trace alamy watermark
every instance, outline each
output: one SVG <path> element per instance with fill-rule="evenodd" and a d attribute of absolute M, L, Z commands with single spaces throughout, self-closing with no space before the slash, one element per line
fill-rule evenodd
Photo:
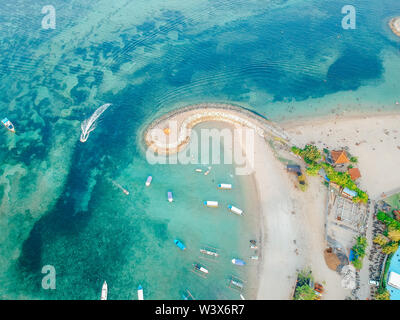
<path fill-rule="evenodd" d="M 56 29 L 56 11 L 53 5 L 47 5 L 43 7 L 41 11 L 45 15 L 42 19 L 41 25 L 43 30 L 44 29 L 46 30 L 49 29 Z"/>
<path fill-rule="evenodd" d="M 42 288 L 46 290 L 53 289 L 51 290 L 55 290 L 56 288 L 56 271 L 54 266 L 50 265 L 44 265 L 41 272 L 42 274 L 46 274 L 42 279 Z"/>
<path fill-rule="evenodd" d="M 341 25 L 342 23 L 342 28 L 346 30 L 349 29 L 356 29 L 356 10 L 354 6 L 350 5 L 345 5 L 344 7 L 343 5 L 341 12 L 346 15 L 342 18 L 342 20 Z"/>
<path fill-rule="evenodd" d="M 146 158 L 149 164 L 183 164 L 206 165 L 213 165 L 220 164 L 235 165 L 235 171 L 236 175 L 250 175 L 254 170 L 255 142 L 255 135 L 256 133 L 254 129 L 241 127 L 232 129 L 225 128 L 221 129 L 214 128 L 210 129 L 203 128 L 190 133 L 190 138 L 178 132 L 176 123 L 172 120 L 168 129 L 168 133 L 164 130 L 156 128 L 151 130 L 149 134 L 152 140 L 157 142 L 157 148 L 165 151 L 158 153 L 151 147 L 147 148 L 146 154 Z"/>

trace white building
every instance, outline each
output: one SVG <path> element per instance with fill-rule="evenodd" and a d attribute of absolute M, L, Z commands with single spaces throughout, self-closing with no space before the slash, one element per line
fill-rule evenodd
<path fill-rule="evenodd" d="M 400 274 L 394 272 L 390 272 L 388 281 L 388 285 L 389 285 L 395 288 L 400 289 Z"/>

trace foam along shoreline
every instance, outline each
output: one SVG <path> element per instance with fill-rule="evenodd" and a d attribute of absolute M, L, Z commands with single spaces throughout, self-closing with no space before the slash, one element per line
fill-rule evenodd
<path fill-rule="evenodd" d="M 257 134 L 262 137 L 270 136 L 287 141 L 289 138 L 283 130 L 267 119 L 249 110 L 234 105 L 217 103 L 206 103 L 202 104 L 191 105 L 171 112 L 161 117 L 149 125 L 144 132 L 144 139 L 147 146 L 155 152 L 159 154 L 171 154 L 176 153 L 185 148 L 189 142 L 192 128 L 201 123 L 211 121 L 223 122 L 252 129 L 254 129 Z"/>
<path fill-rule="evenodd" d="M 389 23 L 389 25 L 391 29 L 396 35 L 400 37 L 400 17 L 396 17 L 392 19 L 391 19 Z"/>

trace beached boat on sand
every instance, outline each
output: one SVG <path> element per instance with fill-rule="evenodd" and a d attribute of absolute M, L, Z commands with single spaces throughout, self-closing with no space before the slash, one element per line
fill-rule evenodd
<path fill-rule="evenodd" d="M 5 117 L 2 121 L 2 124 L 11 132 L 15 133 L 15 128 L 13 124 L 12 125 L 11 121 L 6 118 Z"/>

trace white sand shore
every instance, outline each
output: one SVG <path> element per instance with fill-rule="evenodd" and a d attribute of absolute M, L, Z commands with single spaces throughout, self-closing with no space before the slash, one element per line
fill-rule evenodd
<path fill-rule="evenodd" d="M 255 173 L 259 201 L 261 205 L 263 234 L 263 263 L 260 278 L 257 299 L 291 299 L 298 271 L 305 268 L 311 268 L 316 281 L 325 282 L 325 291 L 323 299 L 343 299 L 351 293 L 341 287 L 341 277 L 326 266 L 323 256 L 323 252 L 326 248 L 324 232 L 326 189 L 317 178 L 309 180 L 309 189 L 305 193 L 295 188 L 295 185 L 286 172 L 283 164 L 276 159 L 270 147 L 262 138 L 256 137 Z"/>
<path fill-rule="evenodd" d="M 291 299 L 298 271 L 306 267 L 310 267 L 316 281 L 324 283 L 325 291 L 323 299 L 344 299 L 351 293 L 341 287 L 341 277 L 326 266 L 322 252 L 326 249 L 324 224 L 325 220 L 325 211 L 326 189 L 318 178 L 308 178 L 309 188 L 305 193 L 297 189 L 291 176 L 287 174 L 283 164 L 276 157 L 272 148 L 261 135 L 255 135 L 254 174 L 262 220 L 263 241 L 262 246 L 262 262 L 257 299 Z M 387 192 L 400 187 L 400 171 L 398 167 L 400 156 L 400 113 L 396 114 L 307 120 L 281 124 L 292 142 L 301 146 L 308 143 L 314 143 L 321 148 L 337 149 L 348 146 L 350 154 L 358 157 L 362 177 L 360 181 L 361 186 L 374 198 L 378 197 L 383 192 Z M 204 119 L 201 121 L 211 121 L 213 117 Z M 244 124 L 236 122 L 236 127 Z M 163 124 L 157 124 L 162 128 Z M 247 149 L 242 145 L 243 150 Z"/>

